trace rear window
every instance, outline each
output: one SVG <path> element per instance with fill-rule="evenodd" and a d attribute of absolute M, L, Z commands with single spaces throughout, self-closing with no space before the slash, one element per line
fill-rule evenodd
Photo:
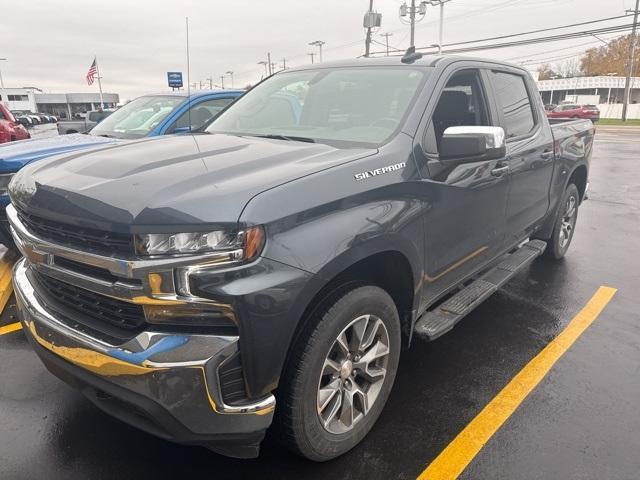
<path fill-rule="evenodd" d="M 526 87 L 525 80 L 521 75 L 502 72 L 493 72 L 493 78 L 499 106 L 502 110 L 504 117 L 504 126 L 507 139 L 524 135 L 532 131 L 535 125 L 535 120 L 531 104 Z"/>

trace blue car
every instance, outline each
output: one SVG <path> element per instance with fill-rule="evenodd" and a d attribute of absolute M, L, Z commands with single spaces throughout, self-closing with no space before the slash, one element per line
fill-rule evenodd
<path fill-rule="evenodd" d="M 11 143 L 0 147 L 0 243 L 12 247 L 11 236 L 8 231 L 5 208 L 10 202 L 7 190 L 8 184 L 15 173 L 29 163 L 56 155 L 74 151 L 101 147 L 111 144 L 117 144 L 137 139 L 189 131 L 189 120 L 191 124 L 191 129 L 195 130 L 205 125 L 230 103 L 244 93 L 244 90 L 194 91 L 189 98 L 185 92 L 175 92 L 142 96 L 130 102 L 100 122 L 87 134 L 72 134 L 41 139 L 34 139 Z"/>

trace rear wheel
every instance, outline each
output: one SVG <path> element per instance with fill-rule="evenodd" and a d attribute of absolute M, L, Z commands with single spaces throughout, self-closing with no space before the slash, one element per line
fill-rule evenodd
<path fill-rule="evenodd" d="M 573 237 L 577 220 L 578 209 L 580 198 L 578 190 L 574 183 L 567 186 L 560 203 L 557 218 L 551 238 L 548 242 L 545 254 L 549 257 L 557 260 L 565 256 Z"/>
<path fill-rule="evenodd" d="M 294 452 L 315 461 L 326 461 L 343 454 L 358 444 L 369 431 L 379 416 L 386 402 L 394 381 L 399 359 L 401 340 L 399 316 L 395 304 L 386 291 L 374 286 L 363 286 L 342 291 L 328 298 L 309 322 L 298 338 L 283 376 L 276 414 L 276 427 L 281 441 Z"/>

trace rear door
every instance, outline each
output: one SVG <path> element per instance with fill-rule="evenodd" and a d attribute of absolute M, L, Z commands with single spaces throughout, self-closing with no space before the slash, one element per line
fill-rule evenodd
<path fill-rule="evenodd" d="M 554 164 L 553 139 L 548 123 L 542 114 L 542 102 L 528 73 L 515 69 L 506 68 L 491 71 L 490 75 L 494 99 L 499 111 L 500 122 L 505 130 L 510 181 L 508 197 L 506 204 L 506 245 L 513 245 L 529 235 L 541 222 L 549 207 L 549 193 Z"/>
<path fill-rule="evenodd" d="M 439 93 L 434 106 L 427 107 L 431 114 L 423 120 L 425 127 L 420 149 L 414 149 L 418 166 L 421 171 L 422 181 L 421 189 L 424 200 L 428 205 L 425 217 L 425 246 L 424 301 L 429 304 L 444 291 L 462 280 L 502 252 L 504 244 L 505 220 L 505 208 L 508 192 L 508 170 L 503 159 L 454 164 L 440 162 L 438 154 L 438 146 L 445 130 L 451 126 L 489 126 L 498 125 L 497 114 L 486 91 L 487 73 L 480 68 L 459 68 L 444 76 L 435 91 Z"/>

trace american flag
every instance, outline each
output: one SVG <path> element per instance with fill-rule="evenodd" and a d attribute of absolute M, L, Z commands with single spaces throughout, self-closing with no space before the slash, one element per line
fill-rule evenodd
<path fill-rule="evenodd" d="M 90 67 L 86 76 L 86 78 L 88 85 L 92 85 L 94 83 L 94 79 L 97 74 L 97 68 L 96 59 L 94 58 L 93 62 Z"/>

